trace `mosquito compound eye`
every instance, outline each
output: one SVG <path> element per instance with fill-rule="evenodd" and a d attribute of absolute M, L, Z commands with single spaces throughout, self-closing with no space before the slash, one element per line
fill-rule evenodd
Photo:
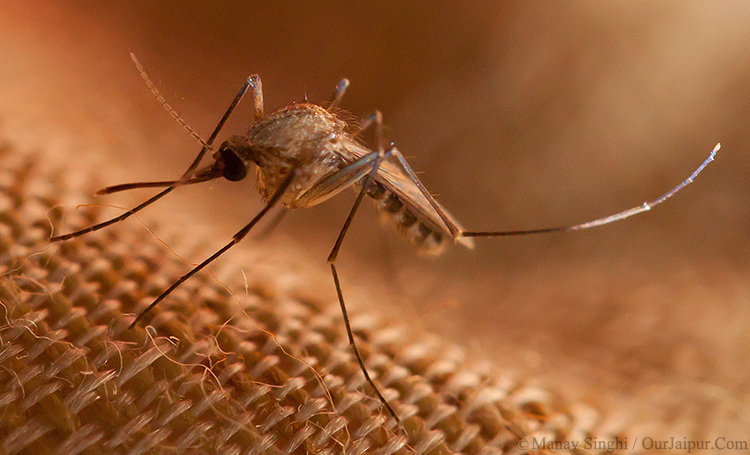
<path fill-rule="evenodd" d="M 247 174 L 247 169 L 244 163 L 233 149 L 227 147 L 220 150 L 221 159 L 224 165 L 222 172 L 223 177 L 230 181 L 238 181 L 244 179 Z"/>

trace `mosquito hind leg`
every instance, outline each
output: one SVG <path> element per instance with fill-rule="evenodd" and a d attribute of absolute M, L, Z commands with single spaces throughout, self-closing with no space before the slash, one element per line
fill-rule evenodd
<path fill-rule="evenodd" d="M 375 135 L 376 135 L 377 147 L 378 151 L 381 155 L 384 149 L 383 128 L 383 118 L 382 114 L 378 109 L 374 113 L 364 119 L 360 124 L 360 130 L 354 135 L 355 137 L 360 135 L 368 129 L 373 126 L 376 128 Z"/>
<path fill-rule="evenodd" d="M 395 156 L 411 180 L 417 187 L 422 195 L 423 195 L 445 224 L 453 238 L 457 239 L 462 236 L 462 230 L 456 223 L 437 202 L 418 177 L 401 153 L 398 149 L 393 148 L 392 154 Z"/>
<path fill-rule="evenodd" d="M 506 231 L 479 231 L 473 232 L 465 231 L 460 234 L 464 237 L 495 237 L 517 235 L 523 235 L 554 232 L 577 231 L 602 226 L 625 219 L 650 210 L 654 207 L 664 202 L 686 186 L 693 182 L 696 177 L 702 172 L 709 163 L 713 161 L 717 152 L 721 149 L 721 144 L 717 144 L 710 153 L 708 158 L 686 179 L 666 193 L 651 201 L 647 201 L 640 205 L 614 214 L 579 224 L 559 227 L 526 230 Z"/>

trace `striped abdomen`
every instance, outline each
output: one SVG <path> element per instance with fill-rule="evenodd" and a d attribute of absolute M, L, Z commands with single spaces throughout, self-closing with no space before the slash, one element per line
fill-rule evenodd
<path fill-rule="evenodd" d="M 377 208 L 381 215 L 381 220 L 396 227 L 410 242 L 418 248 L 419 253 L 430 255 L 437 255 L 443 252 L 448 242 L 453 239 L 448 232 L 428 221 L 420 219 L 398 196 L 377 181 L 369 180 L 366 189 L 366 194 L 374 200 Z"/>

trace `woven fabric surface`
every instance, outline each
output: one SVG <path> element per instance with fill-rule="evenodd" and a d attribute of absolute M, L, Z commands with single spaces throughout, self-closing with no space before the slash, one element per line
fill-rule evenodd
<path fill-rule="evenodd" d="M 496 376 L 465 360 L 466 354 L 459 348 L 367 316 L 354 315 L 354 327 L 366 365 L 405 424 L 400 430 L 366 384 L 349 348 L 340 315 L 328 310 L 336 301 L 321 301 L 314 295 L 287 295 L 255 283 L 234 295 L 205 273 L 190 279 L 155 309 L 146 327 L 128 328 L 134 316 L 187 268 L 138 223 L 125 223 L 54 246 L 47 243 L 53 226 L 60 226 L 65 198 L 71 192 L 96 190 L 91 183 L 76 191 L 69 182 L 88 181 L 73 171 L 50 168 L 39 156 L 24 154 L 6 144 L 0 151 L 0 445 L 0 454 L 61 454 L 218 453 L 222 454 L 341 453 L 463 453 L 467 454 L 524 453 L 517 441 L 531 437 L 549 441 L 584 440 L 597 422 L 596 412 L 585 406 L 566 403 L 552 393 Z M 76 209 L 65 206 L 65 228 L 87 226 L 96 220 L 97 208 Z"/>

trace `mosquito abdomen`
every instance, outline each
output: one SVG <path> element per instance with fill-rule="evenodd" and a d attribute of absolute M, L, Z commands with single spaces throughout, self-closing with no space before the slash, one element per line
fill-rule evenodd
<path fill-rule="evenodd" d="M 418 215 L 408 208 L 396 194 L 389 190 L 379 182 L 370 180 L 367 185 L 366 194 L 373 199 L 383 221 L 387 224 L 392 225 L 413 244 L 417 247 L 419 253 L 427 255 L 438 255 L 442 253 L 447 245 L 447 240 L 451 238 L 449 234 L 433 227 L 420 219 Z"/>

